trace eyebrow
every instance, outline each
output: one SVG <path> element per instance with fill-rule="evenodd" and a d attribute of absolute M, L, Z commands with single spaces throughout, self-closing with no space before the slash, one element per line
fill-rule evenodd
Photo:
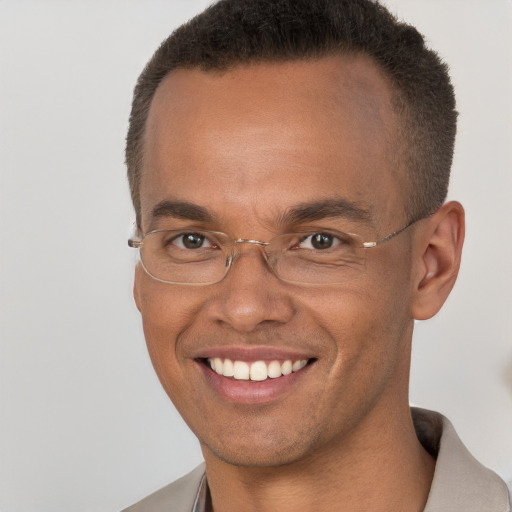
<path fill-rule="evenodd" d="M 277 222 L 281 225 L 290 225 L 330 218 L 341 218 L 354 221 L 365 222 L 371 222 L 371 217 L 370 210 L 355 203 L 342 198 L 334 198 L 330 199 L 300 203 L 288 209 L 282 214 L 278 215 Z M 206 208 L 187 201 L 173 200 L 163 200 L 155 205 L 151 212 L 151 221 L 161 218 L 173 218 L 208 223 L 213 223 L 215 218 Z"/>
<path fill-rule="evenodd" d="M 154 206 L 151 212 L 151 219 L 155 220 L 159 218 L 170 217 L 179 219 L 190 220 L 201 222 L 213 222 L 213 217 L 206 208 L 200 206 L 186 201 L 170 200 L 163 200 Z"/>
<path fill-rule="evenodd" d="M 366 222 L 370 222 L 372 217 L 369 209 L 355 203 L 342 198 L 334 198 L 318 201 L 301 203 L 287 210 L 279 219 L 282 224 L 298 224 L 309 221 L 314 221 L 329 218 L 341 218 L 353 221 Z"/>

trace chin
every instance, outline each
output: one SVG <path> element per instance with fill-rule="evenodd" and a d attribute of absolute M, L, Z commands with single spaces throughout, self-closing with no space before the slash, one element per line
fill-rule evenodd
<path fill-rule="evenodd" d="M 275 434 L 271 436 L 259 435 L 257 437 L 245 435 L 243 439 L 235 440 L 231 438 L 229 444 L 218 440 L 212 443 L 201 443 L 202 450 L 206 461 L 210 455 L 231 466 L 268 468 L 291 464 L 305 459 L 316 450 L 310 439 L 291 439 L 289 435 L 285 438 L 277 439 Z"/>
<path fill-rule="evenodd" d="M 299 457 L 295 454 L 290 452 L 284 453 L 281 452 L 261 450 L 253 447 L 251 452 L 246 451 L 242 452 L 226 451 L 217 451 L 209 450 L 217 459 L 232 466 L 239 467 L 268 468 L 281 466 L 291 464 L 300 460 L 305 457 Z"/>

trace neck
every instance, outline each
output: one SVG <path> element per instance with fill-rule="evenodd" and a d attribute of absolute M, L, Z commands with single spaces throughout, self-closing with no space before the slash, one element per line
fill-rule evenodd
<path fill-rule="evenodd" d="M 205 448 L 203 448 L 214 512 L 237 512 L 241 510 L 252 512 L 278 511 L 283 512 L 300 510 L 306 512 L 348 510 L 352 511 L 395 512 L 400 511 L 419 512 L 424 509 L 433 476 L 435 462 L 417 440 L 408 407 L 404 413 L 388 418 L 376 437 L 374 428 L 361 428 L 344 439 L 340 446 L 330 446 L 325 449 L 292 464 L 276 467 L 246 467 L 234 466 L 221 461 Z"/>

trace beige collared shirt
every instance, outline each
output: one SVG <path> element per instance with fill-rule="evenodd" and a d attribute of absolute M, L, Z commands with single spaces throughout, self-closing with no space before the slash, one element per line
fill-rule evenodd
<path fill-rule="evenodd" d="M 480 464 L 463 445 L 450 422 L 440 414 L 422 409 L 412 408 L 412 415 L 417 434 L 424 447 L 437 459 L 434 476 L 424 512 L 511 512 L 510 497 L 504 481 L 493 472 Z M 203 464 L 186 476 L 151 495 L 122 512 L 208 512 L 206 508 L 209 494 L 205 471 Z"/>

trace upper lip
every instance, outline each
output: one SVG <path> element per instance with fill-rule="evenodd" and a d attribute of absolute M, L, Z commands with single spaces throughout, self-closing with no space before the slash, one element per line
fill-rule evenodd
<path fill-rule="evenodd" d="M 225 359 L 245 361 L 249 362 L 261 360 L 290 360 L 295 361 L 299 360 L 312 359 L 312 355 L 303 351 L 265 346 L 242 347 L 238 346 L 218 346 L 220 347 L 205 348 L 197 351 L 192 358 L 199 359 L 218 358 Z"/>

